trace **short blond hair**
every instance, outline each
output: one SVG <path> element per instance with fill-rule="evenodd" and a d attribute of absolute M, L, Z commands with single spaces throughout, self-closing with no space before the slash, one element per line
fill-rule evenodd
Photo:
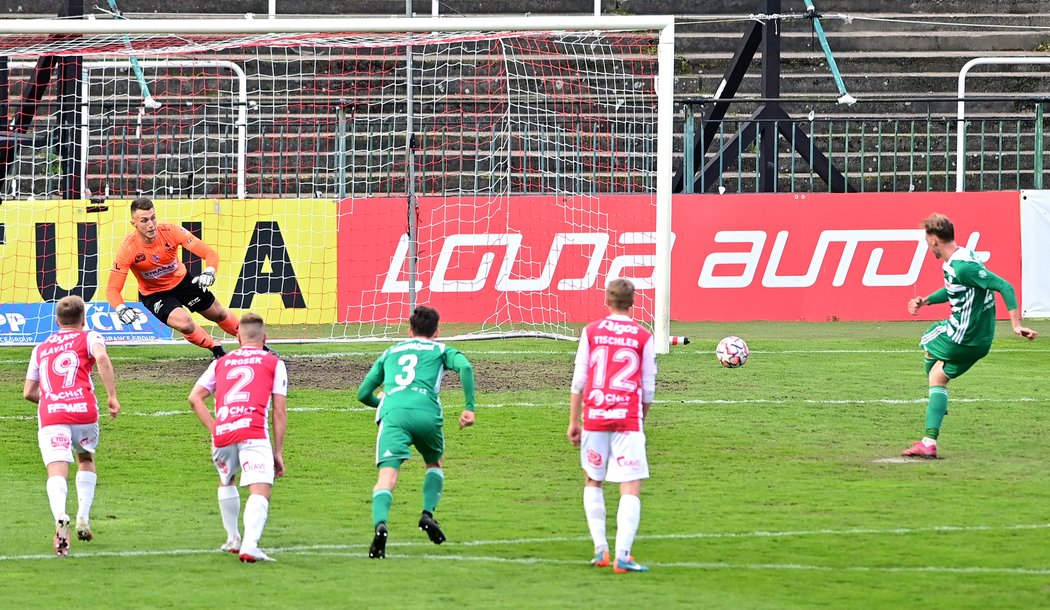
<path fill-rule="evenodd" d="M 56 307 L 56 318 L 59 324 L 68 326 L 83 322 L 86 308 L 85 303 L 80 296 L 73 295 L 64 297 L 57 302 Z"/>
<path fill-rule="evenodd" d="M 612 279 L 607 285 L 606 290 L 606 304 L 613 309 L 624 311 L 630 309 L 634 304 L 635 289 L 633 283 L 629 280 L 622 278 Z"/>
<path fill-rule="evenodd" d="M 245 339 L 253 341 L 264 341 L 266 330 L 265 322 L 261 316 L 252 312 L 247 312 L 240 319 L 238 333 Z"/>

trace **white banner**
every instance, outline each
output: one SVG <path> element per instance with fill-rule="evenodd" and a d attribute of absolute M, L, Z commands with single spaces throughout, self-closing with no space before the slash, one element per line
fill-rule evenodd
<path fill-rule="evenodd" d="M 1022 296 L 1021 308 L 1023 317 L 1050 318 L 1050 191 L 1022 191 L 1020 209 L 1022 268 Z"/>

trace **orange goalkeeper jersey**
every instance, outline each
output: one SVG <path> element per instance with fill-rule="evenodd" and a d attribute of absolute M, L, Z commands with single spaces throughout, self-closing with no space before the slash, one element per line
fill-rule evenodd
<path fill-rule="evenodd" d="M 172 289 L 185 277 L 187 270 L 178 257 L 178 247 L 181 246 L 205 260 L 207 266 L 217 269 L 219 262 L 218 253 L 195 237 L 184 228 L 170 223 L 159 223 L 157 227 L 156 236 L 152 243 L 146 244 L 137 231 L 127 236 L 118 247 L 107 285 L 107 301 L 115 308 L 124 302 L 121 295 L 129 270 L 134 274 L 138 282 L 140 294 L 146 295 Z"/>

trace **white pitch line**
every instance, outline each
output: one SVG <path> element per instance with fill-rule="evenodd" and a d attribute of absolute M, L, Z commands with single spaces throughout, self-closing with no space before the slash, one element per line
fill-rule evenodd
<path fill-rule="evenodd" d="M 761 530 L 746 532 L 706 532 L 642 535 L 637 540 L 748 539 L 823 536 L 838 537 L 855 536 L 906 535 L 928 533 L 957 533 L 1011 531 L 1033 531 L 1050 529 L 1050 523 L 995 526 L 982 525 L 964 526 L 935 526 L 915 528 L 862 528 L 771 531 Z M 590 536 L 561 536 L 557 537 L 538 537 L 465 541 L 461 542 L 449 541 L 444 544 L 447 548 L 561 543 L 566 542 L 590 542 Z M 77 552 L 69 556 L 80 558 L 166 556 L 218 554 L 218 549 L 190 549 Z M 316 554 L 326 552 L 342 552 L 366 548 L 368 544 L 322 544 L 318 545 L 296 545 L 267 549 L 274 554 Z M 0 562 L 48 559 L 55 559 L 54 554 L 28 554 L 24 555 L 0 555 Z M 419 541 L 415 542 L 392 542 L 387 547 L 392 548 L 432 547 L 430 542 Z M 724 565 L 720 564 L 691 564 L 685 561 L 682 566 L 701 565 Z M 871 568 L 879 570 L 892 570 L 892 568 Z M 564 559 L 565 563 L 580 563 Z M 549 561 L 525 559 L 520 561 Z M 662 565 L 673 566 L 678 564 L 668 563 Z M 496 560 L 517 561 L 505 558 Z M 970 570 L 970 568 L 958 568 L 958 570 Z M 447 556 L 433 556 L 440 559 Z M 986 568 L 972 568 L 979 571 Z"/>
<path fill-rule="evenodd" d="M 917 346 L 909 349 L 827 349 L 750 350 L 752 355 L 768 356 L 789 355 L 851 354 L 891 355 L 900 354 L 921 354 L 921 349 Z M 563 350 L 467 350 L 468 354 L 503 356 L 555 356 L 562 355 L 570 357 L 576 352 L 574 348 Z M 282 354 L 282 358 L 290 362 L 301 359 L 330 359 L 348 357 L 377 357 L 383 350 L 373 351 L 351 351 L 299 354 Z M 203 356 L 179 356 L 151 359 L 154 363 L 177 362 L 199 362 L 203 370 L 210 361 Z M 1050 349 L 1044 348 L 993 348 L 991 353 L 1049 353 Z M 686 350 L 672 349 L 669 356 L 699 356 L 712 355 L 715 350 Z M 142 360 L 142 356 L 110 355 L 113 362 L 138 362 Z M 0 359 L 0 364 L 25 364 L 28 359 Z"/>
<path fill-rule="evenodd" d="M 923 404 L 927 402 L 927 398 L 913 399 L 828 399 L 824 400 L 812 399 L 687 399 L 655 400 L 656 405 L 770 405 L 777 406 L 797 404 L 824 406 L 859 405 L 896 405 Z M 1050 398 L 1024 397 L 1013 398 L 952 398 L 952 404 L 984 403 L 989 404 L 1038 403 L 1050 403 Z M 288 412 L 311 413 L 336 413 L 375 412 L 371 407 L 336 407 L 288 407 Z M 492 403 L 476 405 L 480 409 L 529 408 L 563 408 L 566 404 L 561 402 L 545 403 L 517 402 L 515 403 Z M 192 411 L 186 410 L 165 410 L 145 412 L 122 411 L 121 417 L 165 417 L 194 415 Z M 0 421 L 19 421 L 36 419 L 37 415 L 1 415 Z M 462 409 L 462 405 L 444 405 L 444 411 L 456 411 Z"/>
<path fill-rule="evenodd" d="M 658 569 L 675 568 L 684 568 L 704 570 L 769 571 L 809 571 L 835 573 L 844 572 L 879 573 L 938 573 L 961 574 L 1026 575 L 1050 576 L 1050 568 L 1001 568 L 977 566 L 917 566 L 913 567 L 851 566 L 825 566 L 801 564 L 781 564 L 771 563 L 749 564 L 737 564 L 717 562 L 646 562 L 647 566 Z M 589 565 L 583 560 L 571 560 L 527 557 L 513 558 L 493 556 L 439 555 L 429 554 L 420 555 L 387 555 L 387 559 L 420 559 L 438 561 L 452 561 L 530 565 L 574 565 L 582 567 Z M 301 555 L 354 558 L 362 559 L 362 554 L 328 551 L 306 551 L 295 554 Z"/>

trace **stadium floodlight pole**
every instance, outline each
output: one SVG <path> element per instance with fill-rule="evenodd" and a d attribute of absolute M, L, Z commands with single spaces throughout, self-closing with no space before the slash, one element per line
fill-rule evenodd
<path fill-rule="evenodd" d="M 856 99 L 848 93 L 820 21 L 820 16 L 817 12 L 812 0 L 804 0 L 807 10 L 807 16 L 811 18 L 813 26 L 828 63 L 828 66 L 841 96 L 837 100 L 839 104 L 851 105 L 856 103 Z"/>
<path fill-rule="evenodd" d="M 978 65 L 1039 65 L 1050 64 L 1050 58 L 1046 57 L 981 57 L 970 60 L 961 68 L 958 78 L 957 124 L 956 128 L 957 136 L 956 167 L 956 192 L 965 192 L 965 136 L 966 132 L 965 111 L 966 79 L 969 70 Z"/>

